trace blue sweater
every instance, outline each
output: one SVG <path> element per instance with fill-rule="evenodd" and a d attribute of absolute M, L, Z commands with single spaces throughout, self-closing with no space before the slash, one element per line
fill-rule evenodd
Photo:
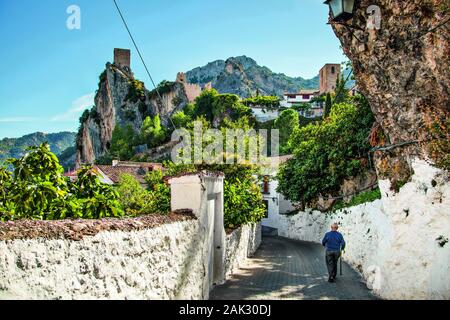
<path fill-rule="evenodd" d="M 322 242 L 323 246 L 325 246 L 328 252 L 329 251 L 339 251 L 345 249 L 345 242 L 343 237 L 342 234 L 336 231 L 331 231 L 327 233 L 326 234 Z"/>

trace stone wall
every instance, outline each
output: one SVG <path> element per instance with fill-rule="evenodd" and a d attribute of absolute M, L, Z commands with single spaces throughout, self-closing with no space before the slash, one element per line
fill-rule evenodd
<path fill-rule="evenodd" d="M 36 239 L 0 241 L 0 299 L 157 299 L 203 299 L 202 281 L 205 274 L 204 262 L 200 248 L 204 240 L 204 234 L 200 232 L 197 220 L 190 220 L 139 231 L 110 231 L 102 232 L 92 237 L 86 237 L 80 241 L 68 239 Z"/>
<path fill-rule="evenodd" d="M 261 223 L 257 224 L 253 224 L 245 225 L 238 229 L 227 235 L 226 240 L 225 265 L 225 272 L 227 277 L 233 274 L 233 272 L 242 267 L 248 257 L 252 257 L 261 244 Z"/>
<path fill-rule="evenodd" d="M 330 228 L 331 223 L 337 222 L 341 225 L 340 229 L 347 241 L 347 248 L 343 258 L 363 274 L 369 288 L 373 288 L 376 294 L 385 299 L 450 299 L 450 244 L 436 239 L 443 237 L 445 239 L 450 238 L 450 186 L 448 182 L 448 173 L 435 168 L 422 161 L 416 160 L 411 163 L 415 173 L 410 182 L 405 185 L 396 193 L 390 190 L 390 182 L 386 180 L 379 181 L 383 199 L 332 213 L 323 213 L 311 210 L 291 216 L 280 216 L 278 232 L 280 236 L 306 241 L 321 242 L 323 236 Z"/>
<path fill-rule="evenodd" d="M 0 299 L 13 299 L 114 300 L 207 299 L 212 286 L 206 281 L 209 261 L 204 255 L 204 246 L 208 243 L 206 233 L 198 219 L 189 219 L 151 228 L 133 231 L 118 231 L 104 230 L 93 236 L 87 236 L 77 241 L 68 237 L 57 239 L 33 238 L 0 241 Z M 226 247 L 226 270 L 229 275 L 255 252 L 261 241 L 261 225 L 246 225 L 227 236 Z"/>

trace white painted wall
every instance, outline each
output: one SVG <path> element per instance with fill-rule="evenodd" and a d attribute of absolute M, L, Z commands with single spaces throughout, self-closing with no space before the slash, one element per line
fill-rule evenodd
<path fill-rule="evenodd" d="M 412 166 L 415 173 L 411 181 L 401 188 L 399 193 L 395 194 L 391 191 L 389 181 L 379 181 L 383 196 L 381 200 L 332 213 L 325 214 L 317 211 L 306 211 L 293 216 L 279 216 L 278 231 L 280 236 L 301 240 L 319 242 L 329 229 L 332 222 L 339 222 L 344 236 L 348 244 L 344 259 L 361 272 L 374 292 L 383 298 L 392 299 L 450 299 L 450 243 L 441 248 L 436 240 L 441 235 L 450 239 L 450 189 L 448 173 L 435 168 L 423 161 L 413 160 Z M 438 184 L 434 187 L 431 185 L 433 180 Z"/>
<path fill-rule="evenodd" d="M 207 299 L 214 283 L 219 284 L 225 280 L 225 273 L 230 273 L 244 262 L 247 257 L 255 252 L 261 241 L 261 229 L 258 225 L 252 226 L 245 226 L 226 237 L 223 227 L 223 178 L 200 175 L 191 175 L 171 180 L 172 192 L 185 194 L 172 201 L 173 209 L 192 209 L 197 219 L 169 224 L 136 232 L 104 231 L 94 236 L 87 236 L 80 241 L 65 239 L 40 239 L 0 241 L 0 299 L 86 299 L 90 300 L 157 299 Z"/>
<path fill-rule="evenodd" d="M 262 220 L 262 225 L 276 229 L 279 228 L 280 215 L 295 210 L 295 209 L 292 203 L 284 198 L 283 195 L 279 194 L 276 190 L 278 186 L 278 181 L 274 179 L 275 173 L 272 172 L 272 179 L 269 185 L 269 194 L 263 194 L 263 198 L 268 201 L 268 217 L 263 219 Z"/>
<path fill-rule="evenodd" d="M 256 224 L 251 224 L 245 225 L 234 231 L 226 237 L 226 252 L 225 269 L 227 277 L 231 276 L 234 272 L 244 265 L 247 258 L 252 256 L 260 246 L 262 240 L 261 235 L 261 223 Z"/>
<path fill-rule="evenodd" d="M 136 232 L 102 232 L 93 237 L 86 237 L 82 241 L 37 239 L 29 240 L 0 241 L 0 299 L 87 299 L 91 300 L 104 299 L 200 299 L 204 297 L 202 283 L 205 276 L 204 260 L 200 249 L 205 239 L 197 220 L 190 220 Z"/>

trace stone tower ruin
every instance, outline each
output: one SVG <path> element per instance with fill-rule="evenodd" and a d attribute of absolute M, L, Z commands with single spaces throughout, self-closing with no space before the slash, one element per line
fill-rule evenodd
<path fill-rule="evenodd" d="M 114 51 L 114 65 L 122 69 L 129 70 L 131 70 L 131 53 L 129 49 L 123 49 L 115 48 Z"/>
<path fill-rule="evenodd" d="M 335 91 L 337 83 L 338 78 L 339 79 L 341 71 L 341 65 L 339 64 L 326 64 L 320 71 L 320 94 L 326 93 L 330 93 Z"/>

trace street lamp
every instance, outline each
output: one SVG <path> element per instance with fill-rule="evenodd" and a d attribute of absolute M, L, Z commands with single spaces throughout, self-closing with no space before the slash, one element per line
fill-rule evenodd
<path fill-rule="evenodd" d="M 352 18 L 355 4 L 355 0 L 328 0 L 323 3 L 330 6 L 333 17 L 333 21 L 335 22 L 339 22 L 346 21 Z"/>

